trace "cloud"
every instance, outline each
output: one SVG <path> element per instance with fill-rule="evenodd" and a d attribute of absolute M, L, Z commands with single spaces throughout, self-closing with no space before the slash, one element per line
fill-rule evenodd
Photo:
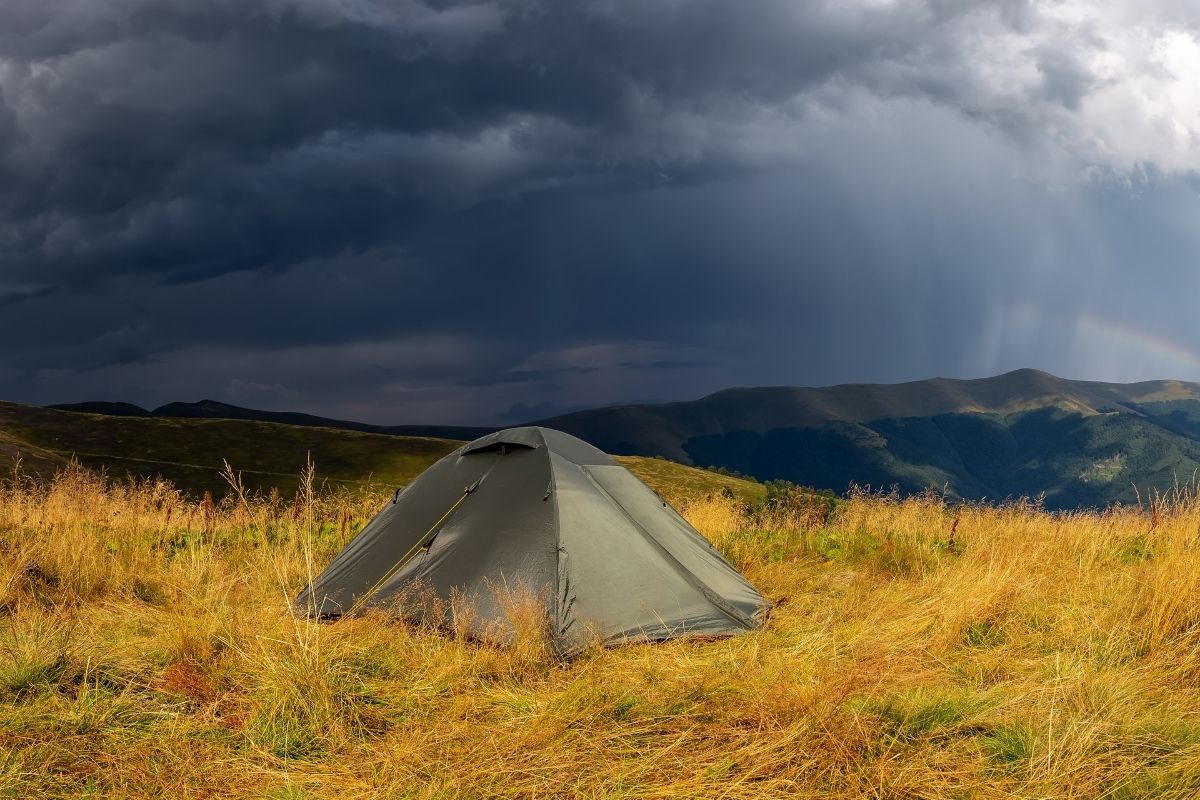
<path fill-rule="evenodd" d="M 1197 174 L 1200 170 L 1200 12 L 1190 3 L 875 0 L 856 2 L 548 1 L 221 0 L 11 0 L 0 7 L 0 392 L 44 402 L 107 395 L 145 401 L 225 393 L 392 421 L 474 421 L 510 410 L 705 393 L 731 383 L 800 383 L 978 373 L 1029 364 L 1065 371 L 1084 363 L 1112 378 L 1138 370 L 1133 358 L 1092 358 L 1107 346 L 1073 320 L 1101 317 L 1191 346 L 1182 298 L 1195 296 Z"/>
<path fill-rule="evenodd" d="M 573 5 L 527 2 L 451 4 L 263 0 L 247 3 L 128 0 L 103 6 L 73 2 L 9 2 L 0 17 L 0 90 L 4 98 L 0 137 L 11 178 L 3 198 L 6 259 L 24 271 L 49 270 L 76 281 L 133 269 L 195 277 L 227 270 L 287 266 L 305 258 L 397 240 L 430 215 L 549 187 L 625 178 L 640 186 L 771 167 L 805 151 L 794 125 L 812 115 L 839 114 L 855 91 L 925 99 L 1059 152 L 1075 162 L 1126 170 L 1143 163 L 1167 172 L 1197 169 L 1200 102 L 1190 84 L 1200 64 L 1194 13 L 1167 14 L 1124 5 L 926 2 L 733 5 L 719 2 L 667 3 L 595 2 Z"/>

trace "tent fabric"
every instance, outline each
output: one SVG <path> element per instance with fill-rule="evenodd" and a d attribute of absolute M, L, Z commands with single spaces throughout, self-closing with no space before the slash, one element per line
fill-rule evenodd
<path fill-rule="evenodd" d="M 683 636 L 723 636 L 761 627 L 771 605 L 718 551 L 648 487 L 601 450 L 567 434 L 547 428 L 525 427 L 500 431 L 475 440 L 438 461 L 401 492 L 333 560 L 294 601 L 299 612 L 333 618 L 366 609 L 383 609 L 398 616 L 449 625 L 453 613 L 475 638 L 508 643 L 517 636 L 511 608 L 514 597 L 544 604 L 555 649 L 564 657 L 576 654 L 594 641 L 607 647 L 630 641 L 658 640 Z"/>

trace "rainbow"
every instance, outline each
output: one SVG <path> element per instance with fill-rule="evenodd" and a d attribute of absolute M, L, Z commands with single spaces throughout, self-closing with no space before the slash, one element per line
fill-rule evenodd
<path fill-rule="evenodd" d="M 1200 353 L 1171 340 L 1108 319 L 1104 319 L 1089 313 L 1085 313 L 1079 317 L 1079 331 L 1090 338 L 1104 338 L 1130 349 L 1136 349 L 1144 356 L 1175 365 L 1200 372 Z"/>

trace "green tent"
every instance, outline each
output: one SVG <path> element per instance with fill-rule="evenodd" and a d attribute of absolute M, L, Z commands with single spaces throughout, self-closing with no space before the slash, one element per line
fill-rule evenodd
<path fill-rule="evenodd" d="M 492 433 L 458 449 L 427 469 L 355 537 L 295 601 L 300 612 L 331 618 L 371 607 L 447 625 L 451 597 L 468 607 L 468 632 L 476 638 L 504 642 L 515 636 L 504 593 L 519 591 L 545 604 L 553 644 L 563 657 L 575 654 L 594 641 L 604 645 L 687 636 L 725 636 L 762 626 L 770 604 L 696 531 L 649 488 L 602 451 L 574 437 L 551 429 L 526 426 Z"/>

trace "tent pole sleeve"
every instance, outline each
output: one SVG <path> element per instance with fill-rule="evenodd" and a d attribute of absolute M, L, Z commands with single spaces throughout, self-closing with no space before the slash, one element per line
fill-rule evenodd
<path fill-rule="evenodd" d="M 398 559 L 394 566 L 387 571 L 382 577 L 355 601 L 345 616 L 353 615 L 392 577 L 400 570 L 410 557 L 427 539 L 463 502 L 476 486 L 472 486 L 467 488 L 453 505 L 415 542 L 411 548 Z"/>

